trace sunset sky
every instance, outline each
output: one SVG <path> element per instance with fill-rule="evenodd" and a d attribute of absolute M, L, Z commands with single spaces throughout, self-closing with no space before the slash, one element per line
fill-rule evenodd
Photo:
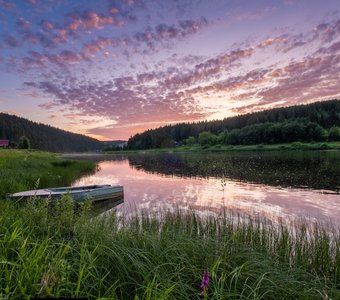
<path fill-rule="evenodd" d="M 270 1 L 228 0 L 185 1 L 111 0 L 86 1 L 82 0 L 0 0 L 0 111 L 13 114 L 70 131 L 84 134 L 103 140 L 127 139 L 135 133 L 164 125 L 186 121 L 211 120 L 264 109 L 340 98 L 340 0 L 274 0 Z"/>

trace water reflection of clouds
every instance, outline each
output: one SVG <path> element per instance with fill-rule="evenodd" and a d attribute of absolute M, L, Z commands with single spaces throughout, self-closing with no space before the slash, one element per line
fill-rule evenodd
<path fill-rule="evenodd" d="M 74 185 L 97 184 L 119 184 L 124 186 L 124 203 L 117 209 L 122 213 L 126 214 L 143 209 L 150 211 L 169 209 L 183 209 L 204 210 L 212 212 L 217 212 L 224 209 L 238 213 L 263 216 L 272 220 L 285 220 L 306 217 L 320 221 L 331 221 L 336 224 L 340 211 L 340 202 L 339 195 L 333 194 L 321 194 L 313 190 L 274 187 L 266 185 L 212 178 L 205 179 L 201 178 L 189 178 L 177 177 L 172 175 L 168 176 L 147 172 L 140 168 L 131 167 L 127 159 L 120 161 L 108 161 L 100 162 L 98 173 L 78 180 Z"/>

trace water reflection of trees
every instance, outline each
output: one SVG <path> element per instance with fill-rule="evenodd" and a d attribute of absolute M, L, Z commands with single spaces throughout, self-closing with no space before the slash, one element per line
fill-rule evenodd
<path fill-rule="evenodd" d="M 318 189 L 325 189 L 340 192 L 340 153 L 336 152 L 301 152 L 276 152 L 254 153 L 233 153 L 221 154 L 215 153 L 193 154 L 174 154 L 166 153 L 157 155 L 153 154 L 137 155 L 127 156 L 130 166 L 148 172 L 174 176 L 187 177 L 201 177 L 205 178 L 212 177 L 224 179 L 228 179 L 286 187 L 302 187 Z"/>

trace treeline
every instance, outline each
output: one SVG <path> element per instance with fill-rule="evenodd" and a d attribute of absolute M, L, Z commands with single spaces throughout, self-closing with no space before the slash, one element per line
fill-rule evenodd
<path fill-rule="evenodd" d="M 19 117 L 2 113 L 0 113 L 0 139 L 5 139 L 9 140 L 12 147 L 16 147 L 19 146 L 23 137 L 27 138 L 31 148 L 36 149 L 55 152 L 78 152 L 96 150 L 100 150 L 104 147 L 101 141 L 82 135 L 69 132 L 46 125 L 30 121 L 26 119 Z"/>
<path fill-rule="evenodd" d="M 268 122 L 244 127 L 240 129 L 232 129 L 229 133 L 227 130 L 217 135 L 215 135 L 210 132 L 204 131 L 200 133 L 197 139 L 191 136 L 183 141 L 183 144 L 188 145 L 192 145 L 197 143 L 203 146 L 208 145 L 226 144 L 227 145 L 244 145 L 265 144 L 288 143 L 298 141 L 309 142 L 332 141 L 340 141 L 340 128 L 336 126 L 333 126 L 328 130 L 313 122 L 294 121 L 290 122 L 288 121 L 281 123 L 270 123 Z"/>
<path fill-rule="evenodd" d="M 202 144 L 203 139 L 210 140 L 205 144 L 246 144 L 275 143 L 301 141 L 310 141 L 339 140 L 340 131 L 340 100 L 332 100 L 328 101 L 316 102 L 311 104 L 272 109 L 228 118 L 222 120 L 206 121 L 194 123 L 183 123 L 161 127 L 156 129 L 146 131 L 140 134 L 137 134 L 129 139 L 127 149 L 144 149 L 168 147 L 172 147 L 176 145 L 186 143 L 188 144 L 197 142 Z"/>

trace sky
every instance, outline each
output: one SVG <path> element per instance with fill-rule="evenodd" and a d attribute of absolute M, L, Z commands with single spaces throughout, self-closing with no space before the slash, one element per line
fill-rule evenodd
<path fill-rule="evenodd" d="M 131 136 L 149 129 L 176 123 L 218 119 L 266 109 L 340 98 L 340 0 L 168 0 L 98 0 L 94 1 L 78 0 L 0 0 L 0 111 L 18 116 L 73 132 L 87 135 L 102 140 L 126 140 Z"/>

